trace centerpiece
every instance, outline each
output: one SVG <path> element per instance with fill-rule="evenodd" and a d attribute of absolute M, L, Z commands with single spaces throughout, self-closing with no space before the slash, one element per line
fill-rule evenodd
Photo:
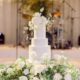
<path fill-rule="evenodd" d="M 48 22 L 47 18 L 45 18 L 45 17 L 40 14 L 42 13 L 35 13 L 30 23 L 29 21 L 30 26 L 31 24 L 31 28 L 33 24 L 34 30 L 34 38 L 32 39 L 32 43 L 29 48 L 29 59 L 21 58 L 18 59 L 15 63 L 11 65 L 6 65 L 5 67 L 5 65 L 0 67 L 0 80 L 80 80 L 80 70 L 76 68 L 70 63 L 68 61 L 66 57 L 59 55 L 55 55 L 52 61 L 51 57 L 51 53 L 50 46 L 48 46 L 46 37 L 45 36 L 45 30 L 46 32 L 45 26 L 46 26 Z"/>
<path fill-rule="evenodd" d="M 34 27 L 34 37 L 32 39 L 32 43 L 29 47 L 29 57 L 30 61 L 34 61 L 32 62 L 37 61 L 35 62 L 39 61 L 37 62 L 43 62 L 44 58 L 45 55 L 45 58 L 49 59 L 50 61 L 51 57 L 51 50 L 49 45 L 48 44 L 48 39 L 46 37 L 46 26 L 48 22 L 47 18 L 42 15 L 41 13 L 44 9 L 45 8 L 41 8 L 40 12 L 41 10 L 40 14 L 39 12 L 37 12 L 34 14 L 32 19 L 29 23 L 30 26 L 33 27 Z"/>
<path fill-rule="evenodd" d="M 3 65 L 5 66 L 0 66 L 0 80 L 80 80 L 80 70 L 76 68 L 70 63 L 68 61 L 66 57 L 60 55 L 56 55 L 53 60 L 44 60 L 43 63 L 39 64 L 39 63 L 34 64 L 36 63 L 32 63 L 28 60 L 24 58 L 21 58 L 17 59 L 15 63 L 11 65 L 5 65 L 7 66 Z"/>

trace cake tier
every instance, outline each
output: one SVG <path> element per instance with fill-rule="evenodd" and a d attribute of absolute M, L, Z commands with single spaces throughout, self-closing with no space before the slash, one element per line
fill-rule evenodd
<path fill-rule="evenodd" d="M 29 58 L 32 62 L 35 61 L 44 62 L 42 61 L 46 58 L 49 59 L 51 59 L 51 53 L 50 46 L 46 45 L 48 46 L 35 46 L 31 45 L 30 47 L 29 45 Z"/>
<path fill-rule="evenodd" d="M 48 45 L 48 39 L 46 38 L 39 39 L 33 38 L 32 41 L 32 45 L 35 46 L 33 45 L 38 46 L 44 46 Z"/>

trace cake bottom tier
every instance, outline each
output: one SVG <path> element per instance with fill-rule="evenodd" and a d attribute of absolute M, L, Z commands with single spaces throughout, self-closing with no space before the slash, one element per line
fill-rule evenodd
<path fill-rule="evenodd" d="M 29 46 L 29 58 L 32 62 L 33 61 L 43 62 L 44 59 L 49 59 L 50 61 L 51 57 L 51 50 L 49 45 L 45 46 L 31 46 L 33 45 Z"/>

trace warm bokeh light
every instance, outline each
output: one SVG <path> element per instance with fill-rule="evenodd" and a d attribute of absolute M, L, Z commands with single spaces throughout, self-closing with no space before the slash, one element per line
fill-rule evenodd
<path fill-rule="evenodd" d="M 53 13 L 52 12 L 52 16 L 57 17 L 61 17 L 61 15 L 62 15 L 60 11 L 57 11 Z"/>

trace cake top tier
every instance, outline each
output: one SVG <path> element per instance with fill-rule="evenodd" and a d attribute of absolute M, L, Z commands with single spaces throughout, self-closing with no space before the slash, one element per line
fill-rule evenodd
<path fill-rule="evenodd" d="M 29 25 L 32 26 L 37 27 L 46 26 L 48 22 L 48 19 L 45 17 L 40 14 L 42 13 L 36 12 L 33 16 L 32 20 L 29 22 Z M 31 24 L 32 24 L 33 25 L 31 25 Z"/>

